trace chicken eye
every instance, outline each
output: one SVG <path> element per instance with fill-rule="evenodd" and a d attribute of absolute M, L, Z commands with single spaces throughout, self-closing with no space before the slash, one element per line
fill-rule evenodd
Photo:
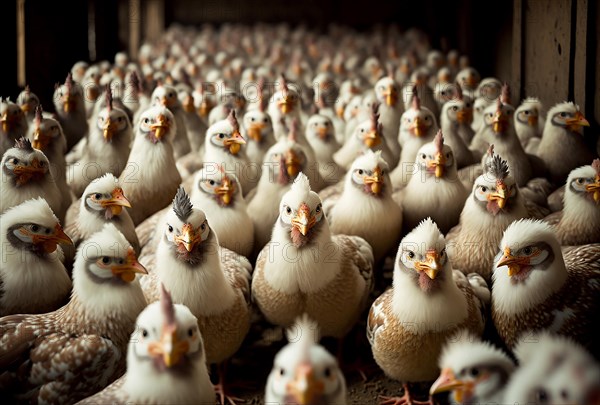
<path fill-rule="evenodd" d="M 583 178 L 579 178 L 576 180 L 577 184 L 582 185 L 584 184 L 584 180 Z"/>
<path fill-rule="evenodd" d="M 566 112 L 562 112 L 561 111 L 560 116 L 564 118 L 567 117 L 567 113 Z"/>
<path fill-rule="evenodd" d="M 171 232 L 173 232 L 173 228 L 170 224 L 168 227 L 168 231 Z"/>
<path fill-rule="evenodd" d="M 12 163 L 16 165 L 17 164 L 19 163 L 19 159 L 15 158 L 14 157 L 11 161 Z"/>
<path fill-rule="evenodd" d="M 487 193 L 488 189 L 486 186 L 482 186 L 481 189 L 481 191 L 485 193 L 486 191 Z"/>
<path fill-rule="evenodd" d="M 458 112 L 458 107 L 457 106 L 453 106 L 452 109 L 452 110 L 456 112 L 457 110 Z"/>
<path fill-rule="evenodd" d="M 149 118 L 145 118 L 143 121 L 144 124 L 149 124 L 150 122 Z"/>
<path fill-rule="evenodd" d="M 96 193 L 95 195 L 94 193 L 94 198 L 97 200 L 101 199 L 102 195 L 100 193 Z"/>
<path fill-rule="evenodd" d="M 530 255 L 532 252 L 532 248 L 530 247 L 526 247 L 523 249 L 523 253 L 526 255 Z"/>
<path fill-rule="evenodd" d="M 212 187 L 213 186 L 215 185 L 215 181 L 214 180 L 210 180 L 209 183 Z"/>
<path fill-rule="evenodd" d="M 529 115 L 530 113 L 530 111 L 526 110 L 525 110 L 522 112 L 526 115 Z"/>
<path fill-rule="evenodd" d="M 421 154 L 421 157 L 423 160 L 427 158 L 426 154 L 422 153 L 424 154 Z"/>
<path fill-rule="evenodd" d="M 251 121 L 254 122 L 255 122 L 255 118 L 253 117 L 251 117 Z"/>
<path fill-rule="evenodd" d="M 328 367 L 327 368 L 326 367 L 324 371 L 324 375 L 327 379 L 328 378 L 332 375 L 332 372 L 330 368 Z"/>
<path fill-rule="evenodd" d="M 39 230 L 39 226 L 35 224 L 31 226 L 31 230 L 34 232 L 38 232 Z"/>
<path fill-rule="evenodd" d="M 475 377 L 479 375 L 479 370 L 476 368 L 472 368 L 470 371 L 471 376 L 474 377 Z"/>
<path fill-rule="evenodd" d="M 118 122 L 122 122 L 123 121 L 123 117 L 118 117 Z"/>
<path fill-rule="evenodd" d="M 142 335 L 143 337 L 147 337 L 148 335 L 148 331 L 145 329 L 142 330 Z"/>
<path fill-rule="evenodd" d="M 317 206 L 315 210 L 316 213 L 320 213 L 321 211 L 321 206 L 320 204 L 318 205 Z"/>
<path fill-rule="evenodd" d="M 222 139 L 226 136 L 222 133 L 218 134 L 219 139 Z"/>
<path fill-rule="evenodd" d="M 286 372 L 285 374 L 285 369 L 281 368 L 279 370 L 279 375 L 281 376 L 285 376 Z"/>
<path fill-rule="evenodd" d="M 268 123 L 268 119 L 267 118 L 263 118 L 263 122 L 266 123 Z"/>
<path fill-rule="evenodd" d="M 110 261 L 109 257 L 105 256 L 103 257 L 102 258 L 102 263 L 104 264 L 108 264 Z"/>
<path fill-rule="evenodd" d="M 193 337 L 194 335 L 194 329 L 192 328 L 191 327 L 188 331 L 188 335 L 189 337 Z"/>
<path fill-rule="evenodd" d="M 292 209 L 288 206 L 287 205 L 285 209 L 287 214 L 291 214 L 292 213 Z"/>
<path fill-rule="evenodd" d="M 204 231 L 206 229 L 206 225 L 204 222 L 201 226 L 201 230 Z"/>
<path fill-rule="evenodd" d="M 364 173 L 365 172 L 361 169 L 359 169 L 358 172 L 359 175 L 363 175 Z"/>
<path fill-rule="evenodd" d="M 411 251 L 410 250 L 407 254 L 407 256 L 409 259 L 413 259 L 415 257 L 415 253 Z"/>

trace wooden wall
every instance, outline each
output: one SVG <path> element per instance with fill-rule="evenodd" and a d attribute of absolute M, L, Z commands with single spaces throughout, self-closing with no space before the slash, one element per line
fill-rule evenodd
<path fill-rule="evenodd" d="M 564 100 L 575 101 L 592 124 L 592 128 L 585 132 L 591 137 L 597 136 L 600 119 L 600 43 L 600 12 L 597 0 L 514 0 L 512 63 L 512 82 L 521 98 L 528 96 L 538 96 L 549 107 Z"/>

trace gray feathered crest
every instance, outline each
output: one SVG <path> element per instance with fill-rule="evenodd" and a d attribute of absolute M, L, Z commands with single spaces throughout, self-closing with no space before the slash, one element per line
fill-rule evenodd
<path fill-rule="evenodd" d="M 21 137 L 15 141 L 15 147 L 22 150 L 29 152 L 33 152 L 33 148 L 31 142 L 28 138 L 24 137 Z"/>
<path fill-rule="evenodd" d="M 496 154 L 493 159 L 489 166 L 489 173 L 495 177 L 496 179 L 501 180 L 505 179 L 509 174 L 509 167 L 507 161 L 503 159 L 498 155 Z"/>
<path fill-rule="evenodd" d="M 178 189 L 175 197 L 172 204 L 173 210 L 177 216 L 182 222 L 186 222 L 192 212 L 193 206 L 188 195 L 183 187 L 180 186 Z"/>

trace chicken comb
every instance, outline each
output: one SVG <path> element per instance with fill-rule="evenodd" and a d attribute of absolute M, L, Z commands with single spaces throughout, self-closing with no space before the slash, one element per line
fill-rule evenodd
<path fill-rule="evenodd" d="M 13 147 L 23 150 L 27 152 L 33 152 L 34 150 L 32 146 L 31 142 L 28 138 L 24 137 L 18 138 L 20 139 L 15 140 L 15 146 Z"/>
<path fill-rule="evenodd" d="M 112 90 L 110 84 L 111 83 L 107 83 L 105 87 L 106 109 L 107 108 L 109 112 L 112 111 L 113 107 L 113 101 Z"/>
<path fill-rule="evenodd" d="M 175 316 L 175 308 L 172 299 L 171 294 L 167 290 L 162 282 L 160 284 L 160 307 L 164 317 L 164 323 L 163 323 L 165 327 L 175 327 L 176 323 Z"/>
<path fill-rule="evenodd" d="M 265 111 L 264 94 L 265 79 L 262 75 L 258 80 L 257 85 L 257 95 L 259 103 L 258 104 L 259 111 L 263 112 Z"/>
<path fill-rule="evenodd" d="M 420 99 L 418 95 L 417 88 L 415 85 L 413 88 L 412 110 L 413 109 L 419 111 L 421 108 L 421 104 Z"/>
<path fill-rule="evenodd" d="M 439 129 L 433 141 L 434 144 L 436 149 L 439 153 L 443 153 L 444 139 L 443 134 L 441 129 Z"/>
<path fill-rule="evenodd" d="M 280 76 L 279 86 L 279 90 L 284 94 L 287 94 L 288 90 L 287 80 L 286 79 L 284 74 L 282 73 Z"/>
<path fill-rule="evenodd" d="M 72 74 L 69 72 L 66 78 L 65 82 L 66 88 L 67 86 L 67 91 L 70 93 L 72 89 L 74 83 L 72 78 Z"/>
<path fill-rule="evenodd" d="M 502 107 L 503 103 L 502 101 L 502 97 L 499 97 L 496 101 L 497 106 L 496 111 L 497 112 L 501 112 Z"/>
<path fill-rule="evenodd" d="M 319 92 L 319 93 L 315 102 L 316 107 L 317 107 L 320 109 L 322 109 L 326 107 L 324 96 L 323 92 Z"/>
<path fill-rule="evenodd" d="M 28 85 L 26 85 L 24 90 L 25 94 L 29 97 L 30 93 L 30 86 Z"/>
<path fill-rule="evenodd" d="M 392 79 L 394 78 L 394 67 L 392 63 L 391 62 L 387 62 L 386 65 L 387 76 Z"/>
<path fill-rule="evenodd" d="M 487 154 L 491 159 L 494 155 L 494 144 L 490 144 L 487 150 Z"/>
<path fill-rule="evenodd" d="M 235 109 L 232 108 L 229 113 L 227 117 L 228 122 L 229 122 L 233 129 L 233 131 L 239 131 L 239 125 L 238 121 L 236 117 Z"/>
<path fill-rule="evenodd" d="M 129 82 L 133 89 L 137 90 L 139 92 L 143 91 L 142 84 L 136 71 L 134 70 L 131 74 L 129 80 Z"/>
<path fill-rule="evenodd" d="M 600 176 L 600 159 L 596 158 L 598 159 L 594 159 L 593 163 L 592 161 L 592 166 L 596 172 L 596 175 L 599 176 Z"/>
<path fill-rule="evenodd" d="M 43 111 L 42 106 L 41 104 L 38 104 L 35 109 L 35 115 L 34 122 L 36 127 L 39 128 L 40 124 L 41 126 L 42 119 L 42 115 Z"/>
<path fill-rule="evenodd" d="M 177 191 L 172 203 L 173 210 L 177 216 L 182 222 L 186 222 L 189 217 L 192 213 L 193 206 L 188 195 L 185 190 L 181 185 Z"/>
<path fill-rule="evenodd" d="M 504 180 L 509 174 L 509 167 L 507 161 L 503 159 L 498 155 L 495 155 L 492 160 L 489 167 L 489 173 L 493 176 L 498 180 Z"/>
<path fill-rule="evenodd" d="M 457 100 L 462 101 L 463 99 L 463 94 L 462 89 L 458 81 L 455 84 L 456 90 L 456 94 Z"/>
<path fill-rule="evenodd" d="M 505 82 L 502 87 L 501 90 L 501 94 L 500 99 L 503 104 L 510 104 L 510 100 L 511 96 L 509 84 Z"/>

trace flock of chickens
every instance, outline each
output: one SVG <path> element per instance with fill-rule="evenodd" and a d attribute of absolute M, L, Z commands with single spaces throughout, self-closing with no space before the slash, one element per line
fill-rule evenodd
<path fill-rule="evenodd" d="M 1 140 L 0 394 L 11 403 L 213 403 L 235 402 L 226 367 L 259 321 L 286 330 L 289 343 L 276 355 L 265 389 L 265 404 L 346 404 L 349 398 L 341 363 L 318 343 L 321 336 L 344 339 L 362 321 L 377 365 L 403 388 L 403 397 L 383 397 L 385 404 L 424 403 L 411 396 L 409 383 L 430 383 L 430 405 L 445 391 L 455 403 L 597 404 L 600 397 L 599 336 L 596 317 L 600 307 L 600 163 L 598 152 L 584 143 L 583 128 L 590 125 L 574 102 L 562 102 L 546 110 L 541 99 L 527 98 L 517 106 L 508 87 L 495 78 L 481 78 L 465 56 L 433 50 L 419 31 L 375 30 L 364 34 L 336 26 L 325 36 L 304 27 L 223 25 L 220 29 L 171 27 L 157 43 L 142 45 L 136 63 L 120 52 L 112 63 L 75 63 L 64 84 L 54 87 L 54 114 L 44 112 L 33 89 L 26 88 L 14 102 L 4 98 L 1 105 Z M 482 339 L 485 330 L 493 330 L 498 340 Z M 393 283 L 384 275 L 393 268 Z"/>

